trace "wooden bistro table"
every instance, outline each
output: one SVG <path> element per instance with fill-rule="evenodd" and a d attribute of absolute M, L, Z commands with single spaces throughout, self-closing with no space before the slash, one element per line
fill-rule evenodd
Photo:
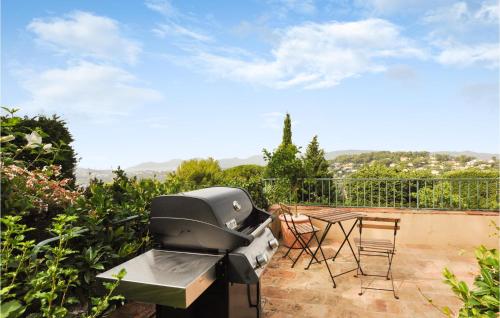
<path fill-rule="evenodd" d="M 346 242 L 350 249 L 357 265 L 359 264 L 359 261 L 349 240 L 349 237 L 359 220 L 365 215 L 363 213 L 344 211 L 336 209 L 329 208 L 313 211 L 306 211 L 302 213 L 312 219 L 318 220 L 327 223 L 317 247 L 314 252 L 308 265 L 305 269 L 307 270 L 314 263 L 318 263 L 316 256 L 318 249 L 321 253 L 322 258 L 319 258 L 319 264 L 323 259 L 333 283 L 333 287 L 336 288 L 335 276 L 336 277 L 343 275 L 358 269 L 358 265 L 356 268 L 345 271 L 339 274 L 334 275 L 331 270 L 328 264 L 328 260 L 332 259 L 333 263 Z M 338 224 L 344 236 L 344 239 L 333 257 L 326 258 L 322 248 L 322 244 L 327 236 L 330 230 L 334 224 Z M 354 220 L 354 223 L 347 233 L 342 224 L 342 222 Z"/>

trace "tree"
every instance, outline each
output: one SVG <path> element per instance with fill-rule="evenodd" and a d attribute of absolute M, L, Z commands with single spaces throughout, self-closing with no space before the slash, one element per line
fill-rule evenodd
<path fill-rule="evenodd" d="M 222 171 L 217 160 L 211 158 L 206 159 L 193 159 L 182 162 L 173 174 L 170 175 L 170 178 L 175 178 L 187 189 L 200 188 L 198 187 L 216 185 L 221 181 Z"/>
<path fill-rule="evenodd" d="M 287 112 L 284 122 L 283 135 L 282 142 L 274 152 L 270 152 L 263 148 L 264 158 L 267 163 L 265 173 L 265 177 L 285 179 L 289 181 L 293 187 L 297 184 L 297 179 L 303 177 L 304 173 L 302 162 L 298 155 L 300 154 L 299 148 L 292 143 L 291 120 L 290 116 Z"/>
<path fill-rule="evenodd" d="M 329 176 L 328 167 L 329 166 L 328 162 L 325 158 L 325 153 L 323 149 L 320 149 L 318 139 L 315 135 L 307 147 L 305 155 L 303 159 L 305 174 L 307 177 L 314 178 L 326 177 Z"/>
<path fill-rule="evenodd" d="M 249 192 L 255 204 L 260 207 L 267 208 L 268 206 L 268 202 L 264 190 L 264 186 L 262 178 L 264 171 L 264 167 L 257 165 L 250 164 L 246 165 L 241 165 L 230 168 L 223 171 L 223 178 L 222 185 L 243 188 Z"/>
<path fill-rule="evenodd" d="M 223 175 L 225 180 L 231 180 L 238 179 L 242 180 L 247 181 L 254 177 L 261 178 L 264 172 L 265 167 L 258 165 L 250 164 L 245 165 L 241 165 L 230 168 L 223 171 Z"/>
<path fill-rule="evenodd" d="M 291 121 L 290 114 L 288 113 L 286 113 L 283 130 L 282 145 L 290 145 L 292 144 L 292 140 Z"/>

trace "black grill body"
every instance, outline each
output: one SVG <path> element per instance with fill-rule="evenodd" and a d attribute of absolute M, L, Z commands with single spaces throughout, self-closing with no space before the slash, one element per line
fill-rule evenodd
<path fill-rule="evenodd" d="M 218 267 L 218 280 L 202 294 L 189 308 L 180 310 L 166 306 L 157 306 L 157 317 L 218 317 L 247 318 L 260 316 L 260 278 L 268 262 L 277 249 L 277 242 L 268 227 L 273 218 L 269 213 L 256 207 L 247 191 L 239 188 L 221 187 L 213 187 L 172 195 L 159 196 L 153 199 L 151 206 L 150 226 L 149 228 L 155 242 L 161 249 L 186 251 L 224 255 Z"/>

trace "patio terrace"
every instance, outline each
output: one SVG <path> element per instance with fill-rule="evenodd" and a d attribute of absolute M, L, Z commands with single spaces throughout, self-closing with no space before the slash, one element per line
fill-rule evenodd
<path fill-rule="evenodd" d="M 292 317 L 444 317 L 425 297 L 432 299 L 434 305 L 438 307 L 447 306 L 455 312 L 460 308 L 461 304 L 451 291 L 449 286 L 443 283 L 442 270 L 446 267 L 455 273 L 459 279 L 471 284 L 478 270 L 473 247 L 482 244 L 491 247 L 497 246 L 496 238 L 490 237 L 491 229 L 488 224 L 493 220 L 498 221 L 498 212 L 464 211 L 420 211 L 389 209 L 350 208 L 349 210 L 363 211 L 371 216 L 401 217 L 401 229 L 396 240 L 397 252 L 393 264 L 394 281 L 399 300 L 394 298 L 392 292 L 369 290 L 359 297 L 360 285 L 359 278 L 354 277 L 354 272 L 336 278 L 337 288 L 333 288 L 329 275 L 323 263 L 312 265 L 309 270 L 304 270 L 310 258 L 304 254 L 293 269 L 290 259 L 282 257 L 287 249 L 282 245 L 270 262 L 261 280 L 261 287 L 263 302 L 263 318 Z M 140 304 L 131 302 L 114 312 L 112 317 L 149 317 L 154 314 L 154 305 Z M 356 267 L 349 249 L 344 247 L 332 267 L 335 274 Z M 365 258 L 362 263 L 365 271 L 379 273 L 386 269 L 385 258 Z M 340 241 L 338 229 L 334 227 L 323 246 L 330 253 L 337 249 Z M 364 277 L 364 285 L 369 284 L 373 287 L 386 288 L 390 286 L 390 281 L 378 278 Z M 300 213 L 313 209 L 327 209 L 328 207 L 299 206 L 296 211 Z M 279 222 L 274 222 L 273 231 L 279 231 Z M 351 240 L 358 235 L 354 231 Z M 269 210 L 277 211 L 275 206 Z"/>
<path fill-rule="evenodd" d="M 282 258 L 287 248 L 282 247 L 272 260 L 262 279 L 262 293 L 264 300 L 264 317 L 271 318 L 288 317 L 444 317 L 437 309 L 430 305 L 423 295 L 431 299 L 438 306 L 448 306 L 455 311 L 460 307 L 460 302 L 455 297 L 448 286 L 442 282 L 442 269 L 447 266 L 459 277 L 469 283 L 473 280 L 477 267 L 471 250 L 460 256 L 458 250 L 445 250 L 417 247 L 411 246 L 399 246 L 399 253 L 394 257 L 393 270 L 395 288 L 400 299 L 396 300 L 391 292 L 368 290 L 359 297 L 360 285 L 359 278 L 355 278 L 353 272 L 336 278 L 337 288 L 333 288 L 330 278 L 323 264 L 313 264 L 309 270 L 303 270 L 310 258 L 303 255 L 294 268 L 290 268 L 292 262 L 287 258 Z M 355 266 L 348 249 L 343 249 L 333 266 L 335 274 Z M 363 262 L 365 270 L 381 272 L 381 265 L 387 260 L 378 258 L 369 262 Z M 364 284 L 371 282 L 373 287 L 390 288 L 390 281 L 378 278 L 372 279 L 364 277 Z M 336 248 L 337 244 L 327 244 L 327 248 Z"/>

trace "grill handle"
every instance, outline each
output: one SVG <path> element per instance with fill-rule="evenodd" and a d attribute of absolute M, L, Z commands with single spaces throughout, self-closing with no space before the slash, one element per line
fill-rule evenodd
<path fill-rule="evenodd" d="M 267 226 L 269 224 L 272 222 L 272 218 L 267 218 L 258 228 L 253 231 L 250 235 L 251 236 L 254 238 L 260 235 L 260 234 Z"/>

